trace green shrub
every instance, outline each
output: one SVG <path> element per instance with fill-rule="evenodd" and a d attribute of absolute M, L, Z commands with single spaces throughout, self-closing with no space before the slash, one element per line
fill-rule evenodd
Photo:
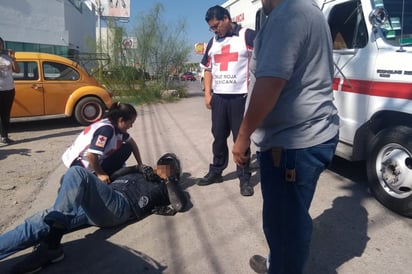
<path fill-rule="evenodd" d="M 142 85 L 139 89 L 123 89 L 111 90 L 114 95 L 114 101 L 118 101 L 132 103 L 130 104 L 138 105 L 147 103 L 151 103 L 175 101 L 180 99 L 186 97 L 186 91 L 184 87 L 180 85 L 172 88 L 167 89 L 163 88 L 159 83 L 155 82 L 151 82 L 146 85 Z"/>

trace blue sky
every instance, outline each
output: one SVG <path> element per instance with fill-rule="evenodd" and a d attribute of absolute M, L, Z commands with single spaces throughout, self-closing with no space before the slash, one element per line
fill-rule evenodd
<path fill-rule="evenodd" d="M 212 35 L 208 28 L 207 24 L 204 19 L 205 14 L 208 8 L 216 5 L 220 5 L 227 1 L 223 0 L 217 1 L 207 0 L 131 0 L 131 9 L 130 22 L 127 24 L 131 26 L 136 26 L 136 17 L 143 12 L 146 14 L 156 3 L 161 3 L 164 8 L 162 14 L 164 17 L 163 21 L 166 23 L 176 23 L 180 18 L 184 18 L 186 20 L 187 32 L 188 36 L 186 40 L 193 45 L 198 42 L 208 42 Z M 199 62 L 201 58 L 201 55 L 192 54 L 190 62 Z"/>

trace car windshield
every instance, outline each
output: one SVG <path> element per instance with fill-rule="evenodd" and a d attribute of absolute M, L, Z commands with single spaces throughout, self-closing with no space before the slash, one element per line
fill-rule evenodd
<path fill-rule="evenodd" d="M 372 3 L 374 8 L 384 8 L 388 14 L 388 18 L 385 22 L 380 28 L 384 35 L 385 40 L 391 44 L 397 46 L 412 46 L 412 0 L 373 0 Z"/>

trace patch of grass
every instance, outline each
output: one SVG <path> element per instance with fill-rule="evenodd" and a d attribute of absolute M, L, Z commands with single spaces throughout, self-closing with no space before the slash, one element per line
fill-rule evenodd
<path fill-rule="evenodd" d="M 140 85 L 138 88 L 132 88 L 124 86 L 117 84 L 115 89 L 111 89 L 114 95 L 113 100 L 118 101 L 129 103 L 135 105 L 164 102 L 170 102 L 179 100 L 181 98 L 185 98 L 187 94 L 186 88 L 179 84 L 171 85 L 167 88 L 162 87 L 161 85 L 155 82 L 151 82 L 144 85 Z"/>

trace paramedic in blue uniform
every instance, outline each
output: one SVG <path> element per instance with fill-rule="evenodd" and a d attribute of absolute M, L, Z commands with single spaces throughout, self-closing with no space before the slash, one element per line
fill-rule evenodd
<path fill-rule="evenodd" d="M 248 84 L 249 76 L 248 65 L 253 47 L 253 41 L 255 37 L 255 33 L 252 29 L 242 28 L 239 24 L 232 22 L 231 17 L 227 9 L 217 5 L 209 8 L 206 14 L 205 19 L 210 29 L 215 34 L 208 44 L 205 53 L 201 62 L 201 66 L 204 70 L 205 102 L 207 108 L 211 110 L 212 122 L 212 133 L 214 138 L 212 150 L 213 150 L 213 162 L 210 164 L 208 173 L 197 184 L 203 186 L 223 181 L 222 173 L 228 164 L 229 153 L 227 140 L 231 132 L 234 141 L 236 139 L 243 116 L 248 89 Z M 249 196 L 253 195 L 253 188 L 250 183 L 250 179 L 251 173 L 249 169 L 249 162 L 242 167 L 238 166 L 236 172 L 240 182 L 240 193 L 244 196 Z M 250 147 L 246 152 L 250 156 Z"/>

